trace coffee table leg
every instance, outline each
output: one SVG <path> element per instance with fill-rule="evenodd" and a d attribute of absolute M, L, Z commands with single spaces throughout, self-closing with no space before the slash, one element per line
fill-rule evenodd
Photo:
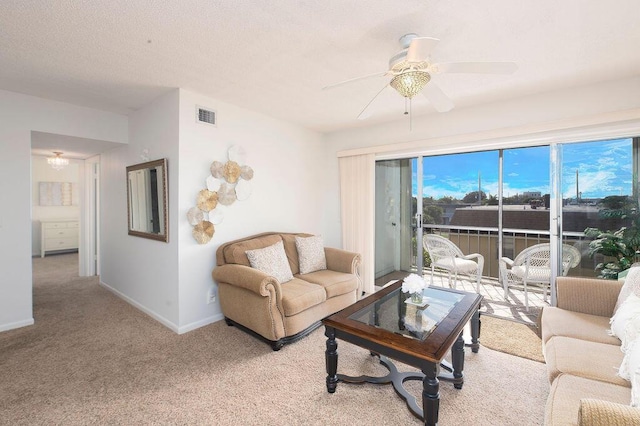
<path fill-rule="evenodd" d="M 423 390 L 422 394 L 423 404 L 423 413 L 425 425 L 434 426 L 438 424 L 439 400 L 440 396 L 439 393 L 438 366 L 434 363 L 429 363 L 421 370 L 425 376 L 423 380 Z"/>
<path fill-rule="evenodd" d="M 461 332 L 453 345 L 451 351 L 452 360 L 454 383 L 454 387 L 457 389 L 461 389 L 463 385 L 464 356 L 464 340 Z"/>
<path fill-rule="evenodd" d="M 479 349 L 480 325 L 481 327 L 480 317 L 480 313 L 479 308 L 474 314 L 471 320 L 471 333 L 472 339 L 471 344 L 472 352 L 478 353 Z"/>
<path fill-rule="evenodd" d="M 337 343 L 335 337 L 335 329 L 331 327 L 326 327 L 325 331 L 325 335 L 327 338 L 325 355 L 326 359 L 326 364 L 327 376 L 326 381 L 327 391 L 330 393 L 334 393 L 336 389 L 338 381 L 337 372 L 338 353 L 337 352 Z"/>

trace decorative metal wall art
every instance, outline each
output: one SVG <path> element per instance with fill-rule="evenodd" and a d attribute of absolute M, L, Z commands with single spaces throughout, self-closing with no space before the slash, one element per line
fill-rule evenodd
<path fill-rule="evenodd" d="M 187 216 L 189 223 L 193 226 L 192 235 L 199 244 L 206 244 L 211 240 L 215 232 L 215 226 L 223 222 L 225 209 L 237 200 L 246 200 L 251 195 L 252 189 L 250 181 L 254 175 L 253 169 L 249 166 L 244 164 L 246 160 L 246 153 L 241 147 L 233 145 L 228 151 L 228 161 L 224 163 L 217 161 L 213 161 L 210 167 L 211 174 L 206 179 L 206 188 L 199 191 L 196 200 L 196 206 L 189 209 Z"/>

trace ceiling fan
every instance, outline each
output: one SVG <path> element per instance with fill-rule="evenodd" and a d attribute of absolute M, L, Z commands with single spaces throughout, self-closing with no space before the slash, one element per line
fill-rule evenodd
<path fill-rule="evenodd" d="M 436 74 L 455 73 L 510 74 L 516 71 L 517 65 L 512 62 L 462 62 L 434 63 L 430 62 L 430 54 L 438 43 L 440 39 L 429 37 L 420 37 L 413 32 L 402 36 L 399 40 L 402 50 L 390 58 L 388 70 L 354 78 L 323 87 L 323 90 L 333 88 L 364 79 L 384 76 L 391 77 L 390 81 L 375 95 L 358 115 L 358 119 L 368 118 L 367 109 L 373 102 L 387 87 L 391 87 L 407 100 L 410 108 L 412 98 L 419 93 L 423 94 L 438 112 L 447 112 L 454 107 L 453 101 L 435 84 L 431 80 L 431 76 Z M 405 109 L 405 114 L 409 113 Z"/>

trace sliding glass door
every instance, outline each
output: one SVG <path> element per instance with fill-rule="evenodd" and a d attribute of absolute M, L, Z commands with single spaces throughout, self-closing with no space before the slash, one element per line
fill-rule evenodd
<path fill-rule="evenodd" d="M 577 143 L 553 144 L 542 146 L 377 161 L 376 166 L 376 207 L 375 270 L 379 285 L 413 272 L 429 273 L 429 259 L 422 246 L 422 233 L 432 233 L 444 236 L 458 246 L 464 254 L 480 253 L 484 258 L 483 280 L 501 286 L 500 259 L 505 257 L 513 260 L 526 249 L 536 245 L 546 245 L 550 262 L 551 304 L 555 301 L 554 277 L 562 275 L 615 277 L 636 259 L 635 251 L 640 249 L 640 232 L 635 233 L 640 222 L 640 209 L 638 205 L 638 138 L 619 139 Z M 616 252 L 607 249 L 607 244 L 621 242 L 630 249 Z"/>
<path fill-rule="evenodd" d="M 550 150 L 548 146 L 507 149 L 502 151 L 502 185 L 500 234 L 502 238 L 502 256 L 515 260 L 522 251 L 537 244 L 550 244 L 550 208 L 551 198 L 550 175 Z"/>
<path fill-rule="evenodd" d="M 637 177 L 633 159 L 637 146 L 632 138 L 568 144 L 561 145 L 562 200 L 561 217 L 561 239 L 563 244 L 577 248 L 581 255 L 580 263 L 576 266 L 558 272 L 564 275 L 592 276 L 597 275 L 609 278 L 616 278 L 620 262 L 613 258 L 614 252 L 605 250 L 594 251 L 590 243 L 608 230 L 611 238 L 603 240 L 602 244 L 614 243 L 613 235 L 624 227 L 630 230 L 633 224 L 632 219 L 638 208 L 635 184 Z M 621 242 L 628 246 L 625 236 L 620 234 Z M 617 254 L 624 255 L 621 249 Z"/>
<path fill-rule="evenodd" d="M 483 275 L 490 275 L 492 268 L 497 274 L 497 234 L 499 173 L 498 163 L 499 151 L 485 151 L 479 152 L 423 157 L 423 222 L 424 232 L 438 234 L 450 240 L 466 255 L 474 253 L 481 254 L 485 259 Z"/>
<path fill-rule="evenodd" d="M 413 188 L 416 181 L 417 169 L 417 162 L 415 158 L 411 159 L 385 160 L 376 162 L 375 209 L 375 273 L 376 285 L 380 286 L 391 280 L 401 278 L 411 272 L 416 270 L 416 257 L 421 245 L 416 245 L 415 226 L 416 199 Z"/>

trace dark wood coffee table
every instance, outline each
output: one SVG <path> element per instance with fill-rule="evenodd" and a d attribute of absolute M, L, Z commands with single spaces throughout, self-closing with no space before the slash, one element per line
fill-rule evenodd
<path fill-rule="evenodd" d="M 439 401 L 439 380 L 451 381 L 458 390 L 463 386 L 464 349 L 465 345 L 462 336 L 463 327 L 471 320 L 471 350 L 478 353 L 479 346 L 480 322 L 479 311 L 482 295 L 441 288 L 428 288 L 423 292 L 428 304 L 425 308 L 407 302 L 409 295 L 401 292 L 401 280 L 324 319 L 326 342 L 327 389 L 330 394 L 335 392 L 338 382 L 392 384 L 395 390 L 406 402 L 411 412 L 423 420 L 426 425 L 436 425 L 438 421 Z M 384 377 L 359 376 L 355 377 L 337 374 L 338 356 L 336 339 L 341 339 L 369 350 L 371 354 L 380 358 L 380 363 L 389 369 L 389 373 Z M 419 380 L 423 381 L 422 410 L 414 398 L 404 388 L 403 383 L 408 380 Z M 399 372 L 393 363 L 387 357 L 418 368 L 423 372 Z M 451 364 L 445 362 L 444 357 L 450 348 L 452 357 Z"/>

